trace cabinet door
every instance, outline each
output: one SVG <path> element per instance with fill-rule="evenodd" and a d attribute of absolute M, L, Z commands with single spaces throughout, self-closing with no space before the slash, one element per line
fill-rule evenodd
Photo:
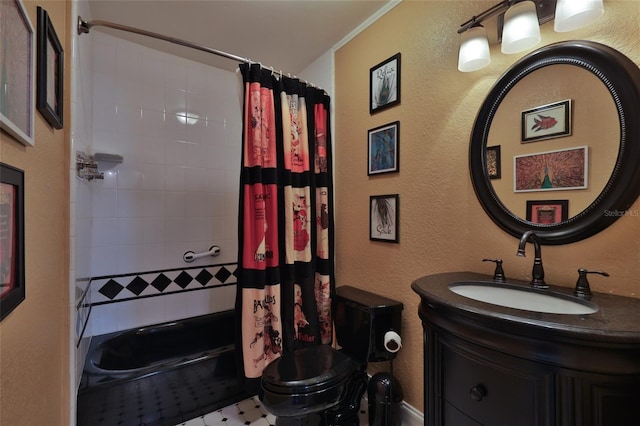
<path fill-rule="evenodd" d="M 618 376 L 597 374 L 563 370 L 558 378 L 559 399 L 558 408 L 558 424 L 567 425 L 578 425 L 582 424 L 620 426 L 640 424 L 640 376 L 636 375 Z"/>
<path fill-rule="evenodd" d="M 446 419 L 446 424 L 458 426 L 482 426 L 482 425 L 469 417 L 448 402 L 444 401 L 443 403 L 442 410 L 443 418 Z"/>
<path fill-rule="evenodd" d="M 441 372 L 441 397 L 467 416 L 482 424 L 499 426 L 500 425 L 539 426 L 552 424 L 553 400 L 553 374 L 546 371 L 536 364 L 452 338 L 444 338 L 440 340 Z M 445 408 L 443 412 L 443 424 L 456 424 L 455 417 L 457 413 Z"/>

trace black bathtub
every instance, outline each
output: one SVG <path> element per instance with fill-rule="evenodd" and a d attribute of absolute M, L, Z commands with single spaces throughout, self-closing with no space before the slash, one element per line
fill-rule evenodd
<path fill-rule="evenodd" d="M 78 425 L 120 424 L 129 425 L 173 425 L 210 412 L 248 397 L 238 373 L 235 345 L 235 316 L 233 310 L 93 337 L 90 345 L 78 394 Z"/>

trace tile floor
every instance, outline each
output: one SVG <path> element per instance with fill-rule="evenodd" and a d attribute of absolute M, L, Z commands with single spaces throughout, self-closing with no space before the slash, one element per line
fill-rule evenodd
<path fill-rule="evenodd" d="M 236 375 L 234 354 L 229 352 L 215 358 L 140 377 L 134 380 L 113 378 L 109 376 L 85 374 L 78 396 L 77 424 L 83 426 L 268 426 L 275 426 L 275 417 L 264 408 L 257 397 L 246 393 L 238 383 Z M 368 425 L 367 401 L 362 399 L 359 425 Z"/>
<path fill-rule="evenodd" d="M 208 413 L 217 413 L 220 408 L 228 406 L 235 408 L 233 402 L 242 401 L 251 396 L 237 382 L 234 353 L 230 352 L 215 358 L 144 376 L 132 380 L 124 379 L 120 380 L 100 375 L 93 376 L 84 374 L 83 379 L 88 386 L 80 388 L 78 396 L 77 424 L 83 426 L 171 426 Z M 224 425 L 225 423 L 205 423 Z M 243 422 L 230 424 L 247 424 Z"/>
<path fill-rule="evenodd" d="M 253 426 L 275 426 L 275 417 L 266 410 L 261 404 L 257 396 L 255 396 L 202 416 L 192 419 L 176 426 L 242 426 L 246 425 Z M 360 419 L 360 425 L 368 425 L 367 402 L 363 399 L 361 404 Z"/>
<path fill-rule="evenodd" d="M 244 425 L 259 426 L 275 426 L 275 417 L 264 408 L 256 396 L 255 396 L 204 415 L 193 419 L 176 426 L 240 426 Z"/>

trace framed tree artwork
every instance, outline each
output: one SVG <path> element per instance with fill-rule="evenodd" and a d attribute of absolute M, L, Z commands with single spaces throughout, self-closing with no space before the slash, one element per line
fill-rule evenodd
<path fill-rule="evenodd" d="M 393 106 L 400 103 L 400 82 L 401 54 L 398 53 L 376 65 L 370 69 L 370 114 L 374 113 Z"/>
<path fill-rule="evenodd" d="M 400 122 L 396 121 L 370 130 L 368 132 L 368 175 L 387 173 L 399 171 L 399 140 Z"/>
<path fill-rule="evenodd" d="M 392 194 L 390 195 L 380 195 L 370 196 L 370 240 L 387 242 L 398 243 L 399 194 Z"/>

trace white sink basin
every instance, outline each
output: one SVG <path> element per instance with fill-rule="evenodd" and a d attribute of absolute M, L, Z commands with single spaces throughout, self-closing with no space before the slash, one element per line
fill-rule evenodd
<path fill-rule="evenodd" d="M 556 293 L 547 293 L 509 285 L 477 282 L 460 282 L 450 284 L 449 289 L 459 295 L 479 301 L 500 306 L 535 312 L 559 314 L 571 314 L 576 315 L 597 313 L 598 307 L 592 303 Z"/>

